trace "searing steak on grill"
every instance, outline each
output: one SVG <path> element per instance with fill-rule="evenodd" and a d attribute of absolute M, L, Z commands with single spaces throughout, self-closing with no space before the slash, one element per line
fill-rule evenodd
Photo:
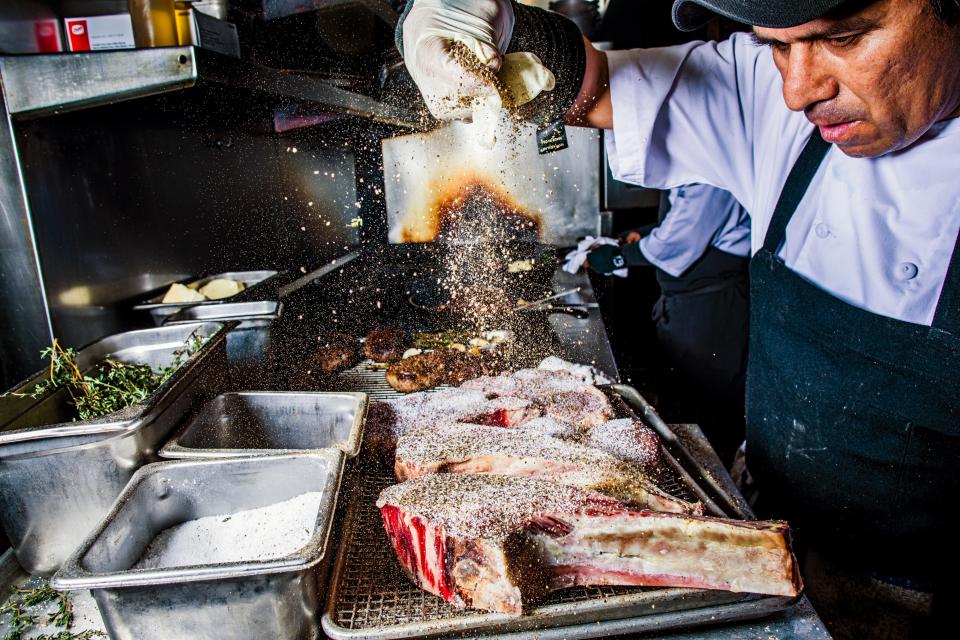
<path fill-rule="evenodd" d="M 407 334 L 402 330 L 386 327 L 376 327 L 368 333 L 364 342 L 364 354 L 369 358 L 377 362 L 392 362 L 400 359 L 407 345 Z"/>
<path fill-rule="evenodd" d="M 443 427 L 435 426 L 427 431 L 411 431 L 399 438 L 396 448 L 395 474 L 399 482 L 432 473 L 486 473 L 539 478 L 560 484 L 589 489 L 614 497 L 634 507 L 674 513 L 703 514 L 703 505 L 675 498 L 662 491 L 637 468 L 597 449 L 526 430 L 457 423 L 449 423 Z"/>
<path fill-rule="evenodd" d="M 403 393 L 417 392 L 443 384 L 457 385 L 469 379 L 483 375 L 485 372 L 483 359 L 479 356 L 451 349 L 439 349 L 405 358 L 391 365 L 386 372 L 386 379 L 392 388 Z"/>
<path fill-rule="evenodd" d="M 415 584 L 455 605 L 518 615 L 525 606 L 553 590 L 578 585 L 677 586 L 792 596 L 800 592 L 801 584 L 786 522 L 747 522 L 635 510 L 599 493 L 530 478 L 469 474 L 431 474 L 384 489 L 377 502 L 386 530 L 401 566 Z"/>
<path fill-rule="evenodd" d="M 319 341 L 319 345 L 310 358 L 310 373 L 331 374 L 354 366 L 360 360 L 358 340 L 348 335 L 337 332 L 324 337 Z"/>

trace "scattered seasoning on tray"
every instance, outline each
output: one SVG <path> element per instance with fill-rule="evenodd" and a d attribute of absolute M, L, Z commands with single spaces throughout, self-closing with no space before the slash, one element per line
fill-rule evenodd
<path fill-rule="evenodd" d="M 80 420 L 92 420 L 143 402 L 173 374 L 185 360 L 202 346 L 204 339 L 193 333 L 181 349 L 174 352 L 174 360 L 170 365 L 154 371 L 149 365 L 124 363 L 108 357 L 90 374 L 82 373 L 76 363 L 77 352 L 71 348 L 64 349 L 55 338 L 51 347 L 41 352 L 41 357 L 50 360 L 48 377 L 36 385 L 31 393 L 13 395 L 37 399 L 64 387 L 68 391 Z"/>
<path fill-rule="evenodd" d="M 73 603 L 66 593 L 56 591 L 44 580 L 39 580 L 36 587 L 24 588 L 13 587 L 11 597 L 0 608 L 0 624 L 4 624 L 8 628 L 2 640 L 22 640 L 28 637 L 32 640 L 91 640 L 95 638 L 105 637 L 106 634 L 99 630 L 87 629 L 75 633 L 70 631 L 74 624 L 75 616 Z M 52 626 L 59 631 L 33 635 L 42 628 Z M 9 614 L 9 620 L 4 619 Z"/>
<path fill-rule="evenodd" d="M 312 536 L 323 496 L 321 492 L 308 492 L 288 500 L 255 509 L 200 518 L 167 528 L 158 534 L 148 546 L 133 569 L 154 569 L 236 562 L 278 559 L 295 553 L 306 545 Z"/>

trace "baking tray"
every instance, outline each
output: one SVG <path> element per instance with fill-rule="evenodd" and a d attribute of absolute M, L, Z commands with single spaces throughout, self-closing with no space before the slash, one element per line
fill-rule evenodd
<path fill-rule="evenodd" d="M 162 303 L 163 298 L 169 289 L 170 284 L 161 292 L 140 304 L 133 306 L 134 310 L 147 311 L 151 314 L 158 325 L 163 323 L 166 317 L 188 307 L 203 306 L 215 306 L 233 302 L 238 299 L 249 300 L 251 295 L 250 290 L 261 285 L 275 276 L 279 272 L 272 270 L 260 270 L 258 271 L 235 271 L 225 272 L 201 278 L 188 279 L 179 282 L 189 287 L 198 289 L 214 279 L 222 278 L 242 282 L 247 286 L 244 290 L 232 296 L 218 300 L 210 300 L 198 302 L 170 303 Z"/>
<path fill-rule="evenodd" d="M 271 455 L 336 447 L 351 459 L 359 453 L 367 407 L 367 394 L 354 392 L 240 392 L 220 394 L 186 420 L 183 429 L 160 450 L 160 457 L 172 459 L 242 457 L 256 455 Z"/>
<path fill-rule="evenodd" d="M 168 638 L 295 638 L 307 640 L 320 637 L 317 624 L 322 586 L 319 579 L 319 568 L 325 558 L 343 471 L 344 455 L 339 450 L 329 449 L 306 454 L 234 459 L 163 462 L 140 469 L 103 520 L 52 578 L 51 585 L 58 590 L 90 590 L 101 612 L 110 637 L 115 640 L 164 640 Z M 309 491 L 323 494 L 309 539 L 303 547 L 293 553 L 248 560 L 146 569 L 135 567 L 147 547 L 160 532 L 177 524 L 208 516 L 231 514 L 288 500 Z"/>
<path fill-rule="evenodd" d="M 555 592 L 519 617 L 459 609 L 414 586 L 401 570 L 384 530 L 375 502 L 382 489 L 396 482 L 392 473 L 362 459 L 351 475 L 341 542 L 322 623 L 325 634 L 335 640 L 452 637 L 510 634 L 577 626 L 581 635 L 571 635 L 571 628 L 562 633 L 564 638 L 605 636 L 604 624 L 618 627 L 617 633 L 647 631 L 686 628 L 702 624 L 715 624 L 765 616 L 790 607 L 798 598 L 682 588 L 602 587 L 577 587 Z M 753 515 L 739 508 L 737 498 L 717 496 L 726 490 L 721 486 L 704 488 L 696 480 L 712 474 L 691 456 L 679 458 L 674 453 L 679 442 L 668 437 L 671 446 L 664 446 L 665 472 L 659 486 L 678 498 L 703 500 L 707 514 L 745 519 Z M 636 404 L 637 392 L 624 384 L 605 387 L 622 415 L 645 414 L 643 405 Z M 659 420 L 657 432 L 670 429 Z"/>

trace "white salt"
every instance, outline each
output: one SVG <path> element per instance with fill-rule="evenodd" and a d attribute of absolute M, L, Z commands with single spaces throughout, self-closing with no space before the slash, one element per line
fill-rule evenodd
<path fill-rule="evenodd" d="M 151 569 L 283 558 L 294 553 L 306 545 L 312 536 L 323 495 L 319 492 L 309 492 L 288 500 L 252 510 L 201 518 L 170 527 L 156 536 L 133 569 Z"/>

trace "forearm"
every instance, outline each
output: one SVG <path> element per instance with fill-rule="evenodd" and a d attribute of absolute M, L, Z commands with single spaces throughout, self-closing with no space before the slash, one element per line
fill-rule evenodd
<path fill-rule="evenodd" d="M 585 37 L 583 41 L 586 54 L 586 64 L 584 76 L 580 91 L 571 109 L 566 113 L 565 118 L 566 123 L 573 126 L 579 126 L 603 129 L 611 129 L 613 125 L 613 114 L 609 78 L 609 73 L 606 54 L 596 49 Z"/>

